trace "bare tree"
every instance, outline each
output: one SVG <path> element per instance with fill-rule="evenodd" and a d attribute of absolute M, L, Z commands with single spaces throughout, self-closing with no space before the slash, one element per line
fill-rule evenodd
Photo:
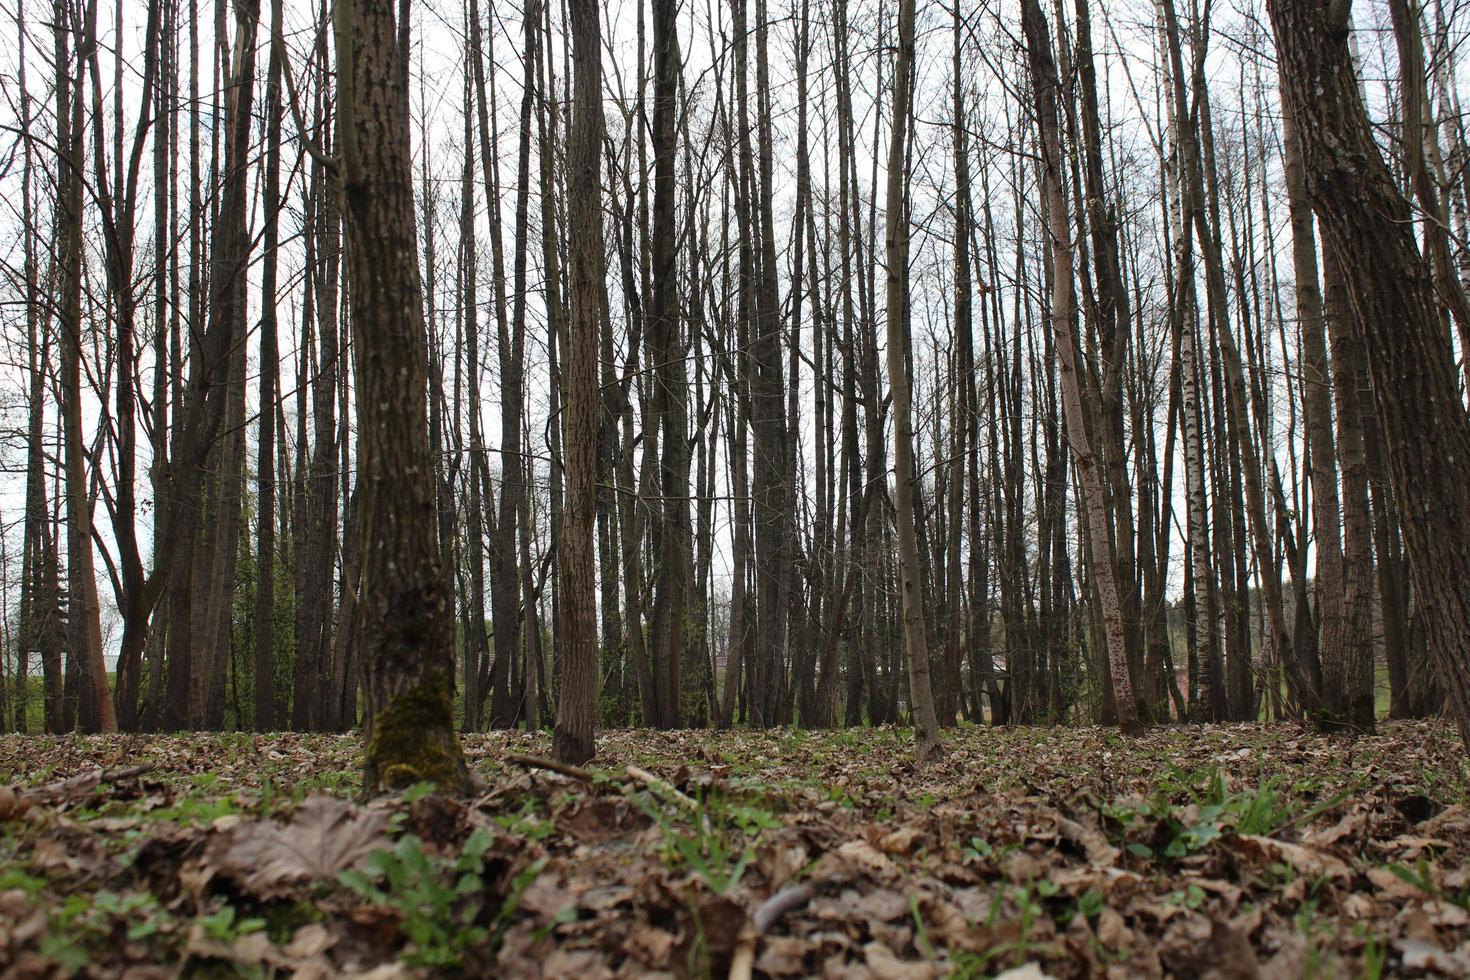
<path fill-rule="evenodd" d="M 563 578 L 559 631 L 562 671 L 553 744 L 554 755 L 564 762 L 579 764 L 593 757 L 597 684 L 597 620 L 593 544 L 596 502 L 597 353 L 603 272 L 602 213 L 600 186 L 602 129 L 601 90 L 601 29 L 599 5 L 591 0 L 570 0 L 574 93 L 567 155 L 568 215 L 572 228 L 570 275 L 571 318 L 562 380 L 564 468 L 568 496 L 557 561 Z"/>
<path fill-rule="evenodd" d="M 1375 404 L 1387 437 L 1393 442 L 1387 458 L 1394 491 L 1408 515 L 1403 527 L 1411 575 L 1425 618 L 1431 655 L 1462 739 L 1470 743 L 1470 595 L 1460 585 L 1470 573 L 1470 499 L 1463 491 L 1470 482 L 1470 423 L 1457 389 L 1452 350 L 1439 320 L 1432 274 L 1411 235 L 1408 204 L 1390 176 L 1364 110 L 1348 48 L 1351 3 L 1344 0 L 1269 0 L 1268 7 L 1277 41 L 1285 105 L 1300 140 L 1307 190 L 1317 214 L 1326 250 L 1341 267 L 1353 313 L 1352 328 L 1362 339 Z"/>
<path fill-rule="evenodd" d="M 892 130 L 888 161 L 885 248 L 887 272 L 887 368 L 893 407 L 895 438 L 895 502 L 904 628 L 908 667 L 910 703 L 915 734 L 916 754 L 921 763 L 941 753 L 935 708 L 931 688 L 922 578 L 915 524 L 918 491 L 910 394 L 908 270 L 907 141 L 915 42 L 915 0 L 901 0 L 898 15 L 897 56 L 894 69 Z"/>
<path fill-rule="evenodd" d="M 366 713 L 365 787 L 371 792 L 427 780 L 447 789 L 462 789 L 468 777 L 452 718 L 454 627 L 452 593 L 437 542 L 427 423 L 427 352 L 412 194 L 407 80 L 403 41 L 408 39 L 407 11 L 386 0 L 346 0 L 336 6 L 333 23 L 337 55 L 338 141 L 346 220 L 346 250 L 358 395 L 358 453 L 362 566 L 357 623 Z"/>

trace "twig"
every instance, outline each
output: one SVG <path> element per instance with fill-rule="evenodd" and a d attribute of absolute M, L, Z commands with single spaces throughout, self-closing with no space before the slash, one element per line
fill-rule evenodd
<path fill-rule="evenodd" d="M 590 770 L 549 759 L 514 753 L 506 756 L 506 761 L 526 768 L 541 769 L 557 773 L 584 782 L 593 782 L 596 775 Z"/>
<path fill-rule="evenodd" d="M 628 765 L 625 769 L 628 776 L 647 785 L 655 787 L 668 794 L 693 811 L 698 812 L 700 808 L 699 804 L 692 798 L 664 780 L 634 765 Z"/>
<path fill-rule="evenodd" d="M 711 833 L 711 829 L 708 815 L 698 802 L 669 783 L 639 767 L 633 765 L 629 765 L 624 768 L 628 776 L 651 787 L 656 787 L 661 792 L 669 795 L 699 817 L 702 831 L 706 837 Z"/>
<path fill-rule="evenodd" d="M 157 766 L 151 762 L 112 770 L 98 769 L 27 790 L 23 794 L 34 799 L 47 799 L 62 798 L 91 789 L 98 785 L 122 781 L 152 772 Z"/>
<path fill-rule="evenodd" d="M 754 913 L 753 919 L 757 935 L 763 934 L 776 924 L 784 915 L 805 905 L 815 895 L 815 889 L 810 882 L 786 887 L 763 902 Z"/>
<path fill-rule="evenodd" d="M 786 887 L 770 897 L 758 906 L 752 917 L 752 928 L 744 933 L 732 959 L 729 980 L 751 980 L 758 940 L 786 914 L 805 905 L 816 894 L 812 884 L 804 883 Z"/>
<path fill-rule="evenodd" d="M 728 975 L 729 980 L 751 980 L 757 941 L 757 937 L 753 933 L 742 938 L 732 957 L 730 971 Z"/>

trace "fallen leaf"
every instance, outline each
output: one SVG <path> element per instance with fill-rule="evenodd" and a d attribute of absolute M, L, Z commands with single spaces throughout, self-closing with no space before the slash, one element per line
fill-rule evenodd
<path fill-rule="evenodd" d="M 289 824 L 282 825 L 266 819 L 237 824 L 217 860 L 219 867 L 244 885 L 249 890 L 264 896 L 278 892 L 282 887 L 305 880 L 322 880 L 354 866 L 374 849 L 386 845 L 387 812 L 355 806 L 338 798 L 318 796 L 303 801 Z"/>
<path fill-rule="evenodd" d="M 863 949 L 866 965 L 876 980 L 929 980 L 942 976 L 942 970 L 937 964 L 921 961 L 906 961 L 899 958 L 886 946 L 878 942 L 869 942 Z"/>
<path fill-rule="evenodd" d="M 323 953 L 337 941 L 326 928 L 319 923 L 311 923 L 296 930 L 290 942 L 281 951 L 291 959 L 307 959 Z"/>
<path fill-rule="evenodd" d="M 1402 959 L 1402 965 L 1405 969 L 1436 973 L 1447 976 L 1470 977 L 1470 958 L 1460 953 L 1446 951 L 1427 941 L 1410 938 L 1395 941 L 1395 946 L 1398 950 Z"/>
<path fill-rule="evenodd" d="M 915 843 L 924 837 L 924 830 L 920 827 L 913 825 L 907 825 L 884 835 L 879 842 L 879 848 L 885 853 L 891 855 L 906 855 L 913 851 Z"/>
<path fill-rule="evenodd" d="M 1299 873 L 1337 878 L 1351 876 L 1351 868 L 1341 859 L 1329 853 L 1293 843 L 1256 835 L 1234 835 L 1232 839 L 1239 843 L 1243 851 L 1267 862 L 1286 863 Z"/>
<path fill-rule="evenodd" d="M 865 841 L 859 840 L 852 840 L 840 846 L 835 853 L 853 870 L 869 874 L 877 878 L 886 879 L 896 877 L 899 872 L 891 860 Z"/>
<path fill-rule="evenodd" d="M 1110 844 L 1101 833 L 1068 818 L 1059 816 L 1057 820 L 1057 828 L 1061 835 L 1068 840 L 1084 848 L 1088 861 L 1096 866 L 1107 866 L 1115 864 L 1121 853 L 1118 848 Z"/>
<path fill-rule="evenodd" d="M 228 941 L 209 938 L 197 923 L 190 928 L 187 943 L 188 954 L 202 958 L 223 960 L 243 966 L 259 964 L 266 959 L 272 947 L 268 938 L 263 932 L 254 932 Z"/>

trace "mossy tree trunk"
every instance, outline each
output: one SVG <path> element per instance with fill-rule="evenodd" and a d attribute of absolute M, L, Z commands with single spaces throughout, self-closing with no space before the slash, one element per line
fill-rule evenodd
<path fill-rule="evenodd" d="M 451 689 L 454 660 L 453 596 L 439 551 L 427 418 L 427 346 L 416 245 L 406 67 L 399 40 L 408 38 L 407 25 L 396 23 L 393 0 L 340 0 L 334 11 L 337 57 L 340 167 L 346 206 L 346 254 L 357 388 L 359 493 L 362 570 L 355 627 L 363 673 L 367 751 L 363 784 L 369 793 L 425 781 L 457 791 L 467 784 L 467 772 L 453 723 Z"/>

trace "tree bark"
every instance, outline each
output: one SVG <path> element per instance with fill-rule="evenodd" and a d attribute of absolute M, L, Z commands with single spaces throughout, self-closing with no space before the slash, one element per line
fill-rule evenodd
<path fill-rule="evenodd" d="M 942 753 L 931 685 L 922 575 L 915 523 L 919 490 L 915 464 L 911 395 L 911 369 L 907 354 L 909 343 L 907 168 L 906 158 L 915 44 L 915 0 L 900 0 L 896 59 L 893 82 L 893 110 L 886 190 L 885 262 L 887 270 L 887 364 L 895 433 L 895 506 L 901 598 L 908 669 L 910 702 L 917 760 L 924 764 Z"/>
<path fill-rule="evenodd" d="M 1056 110 L 1058 90 L 1049 31 L 1038 0 L 1023 0 L 1022 17 L 1042 148 L 1042 190 L 1045 197 L 1052 270 L 1052 303 L 1049 323 L 1054 336 L 1067 439 L 1080 477 L 1083 506 L 1082 519 L 1091 554 L 1090 574 L 1097 592 L 1118 724 L 1129 735 L 1141 731 L 1128 654 L 1112 545 L 1108 534 L 1106 493 L 1099 459 L 1092 452 L 1082 400 L 1077 339 L 1075 335 L 1076 311 L 1073 277 L 1073 260 L 1067 204 L 1061 181 L 1063 157 Z"/>
<path fill-rule="evenodd" d="M 96 2 L 90 0 L 77 23 L 60 4 L 55 14 L 58 80 L 57 89 L 58 153 L 59 250 L 58 255 L 61 408 L 67 497 L 67 562 L 70 650 L 81 671 L 83 699 L 79 714 L 82 727 L 87 731 L 116 732 L 117 724 L 103 657 L 99 602 L 93 557 L 91 501 L 83 445 L 81 390 L 82 332 L 83 196 L 84 169 L 81 154 L 85 113 L 81 66 L 88 63 L 96 43 Z M 78 38 L 75 62 L 68 62 L 65 34 L 69 32 Z M 68 63 L 77 69 L 69 76 L 65 73 Z"/>
<path fill-rule="evenodd" d="M 282 110 L 280 50 L 272 43 L 268 64 L 265 174 L 263 192 L 266 215 L 262 283 L 257 474 L 258 484 L 255 628 L 255 730 L 268 731 L 275 727 L 273 670 L 274 660 L 274 597 L 276 490 L 275 465 L 275 414 L 277 401 L 278 353 L 276 308 L 280 197 L 279 178 Z M 272 37 L 282 31 L 280 3 L 273 4 Z"/>
<path fill-rule="evenodd" d="M 396 11 L 391 0 L 341 0 L 336 8 L 338 136 L 347 223 L 346 246 L 357 390 L 362 577 L 355 624 L 364 680 L 366 754 L 364 784 L 370 793 L 427 781 L 454 792 L 466 787 L 468 776 L 453 723 L 451 693 L 455 660 L 453 601 L 436 536 L 433 464 L 427 448 L 427 350 L 412 193 L 407 81 L 398 32 L 407 35 L 406 4 Z"/>
<path fill-rule="evenodd" d="M 1277 39 L 1285 105 L 1299 136 L 1307 183 L 1328 252 L 1340 263 L 1354 315 L 1353 326 L 1363 342 L 1375 402 L 1389 446 L 1389 473 L 1404 514 L 1404 541 L 1434 664 L 1462 739 L 1470 745 L 1470 593 L 1462 587 L 1470 572 L 1470 424 L 1457 388 L 1453 356 L 1438 313 L 1433 276 L 1412 238 L 1409 205 L 1395 185 L 1378 147 L 1358 91 L 1348 46 L 1351 12 L 1350 0 L 1270 0 L 1267 5 Z"/>
<path fill-rule="evenodd" d="M 593 542 L 596 504 L 597 358 L 603 266 L 602 216 L 600 171 L 603 122 L 601 104 L 601 26 L 599 5 L 593 0 L 569 0 L 573 46 L 574 97 L 567 153 L 568 219 L 571 229 L 569 343 L 562 369 L 563 436 L 566 502 L 558 562 L 562 577 L 558 639 L 562 668 L 552 751 L 560 761 L 578 765 L 593 757 L 598 672 L 596 639 L 597 629 Z"/>

